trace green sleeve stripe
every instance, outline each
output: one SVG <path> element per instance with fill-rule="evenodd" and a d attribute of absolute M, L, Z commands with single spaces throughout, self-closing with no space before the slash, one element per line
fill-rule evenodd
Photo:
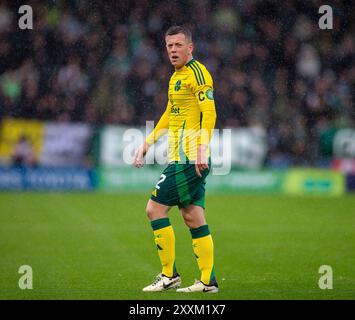
<path fill-rule="evenodd" d="M 209 230 L 208 225 L 204 225 L 197 228 L 191 229 L 190 228 L 191 235 L 193 239 L 199 238 L 210 235 L 210 231 Z"/>
<path fill-rule="evenodd" d="M 195 75 L 196 80 L 198 85 L 201 85 L 202 84 L 201 81 L 199 74 L 198 74 L 196 69 L 195 68 L 193 64 L 192 63 L 189 67 L 192 69 Z"/>
<path fill-rule="evenodd" d="M 199 65 L 195 62 L 194 61 L 192 65 L 196 66 L 196 67 L 198 70 L 200 74 L 202 79 L 202 83 L 200 84 L 206 84 L 206 82 L 202 71 Z"/>
<path fill-rule="evenodd" d="M 190 65 L 189 66 L 193 71 L 198 85 L 200 85 L 200 81 L 201 81 L 197 72 L 193 67 L 194 66 Z"/>
<path fill-rule="evenodd" d="M 154 231 L 157 230 L 167 227 L 171 225 L 169 218 L 163 218 L 159 219 L 151 221 L 151 224 L 152 228 Z"/>

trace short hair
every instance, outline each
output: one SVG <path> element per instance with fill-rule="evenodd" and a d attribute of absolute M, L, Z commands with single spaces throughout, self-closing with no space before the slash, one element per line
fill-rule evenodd
<path fill-rule="evenodd" d="M 187 28 L 183 26 L 172 26 L 166 31 L 165 36 L 165 37 L 178 34 L 180 33 L 184 34 L 188 42 L 192 42 L 192 36 L 191 31 Z"/>

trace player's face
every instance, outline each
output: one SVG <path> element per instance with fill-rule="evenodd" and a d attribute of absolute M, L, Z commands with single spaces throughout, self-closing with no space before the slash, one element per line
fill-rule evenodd
<path fill-rule="evenodd" d="M 178 69 L 184 66 L 192 57 L 193 44 L 187 40 L 184 34 L 180 33 L 179 34 L 166 36 L 166 46 L 168 55 L 171 63 L 174 67 Z"/>

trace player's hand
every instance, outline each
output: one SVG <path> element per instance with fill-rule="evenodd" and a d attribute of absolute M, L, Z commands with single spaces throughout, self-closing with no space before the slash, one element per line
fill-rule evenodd
<path fill-rule="evenodd" d="M 144 158 L 149 148 L 149 144 L 145 142 L 136 150 L 133 161 L 133 166 L 139 168 L 143 167 L 144 165 Z"/>
<path fill-rule="evenodd" d="M 201 171 L 203 171 L 207 169 L 209 169 L 207 158 L 207 148 L 209 148 L 205 145 L 201 145 L 199 146 L 198 147 L 197 154 L 197 158 L 195 166 L 196 171 L 197 175 L 201 178 L 202 176 Z"/>

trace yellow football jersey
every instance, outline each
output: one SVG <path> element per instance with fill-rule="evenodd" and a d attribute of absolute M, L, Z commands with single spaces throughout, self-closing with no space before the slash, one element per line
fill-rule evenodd
<path fill-rule="evenodd" d="M 208 145 L 215 125 L 216 115 L 213 93 L 213 81 L 211 76 L 205 66 L 192 58 L 184 67 L 175 70 L 169 81 L 168 98 L 167 108 L 153 131 L 146 139 L 147 143 L 151 145 L 168 130 L 169 158 L 169 162 L 174 161 L 185 161 L 183 160 L 195 161 L 197 157 L 197 149 L 198 145 L 203 144 Z M 209 156 L 209 150 L 207 156 Z"/>

